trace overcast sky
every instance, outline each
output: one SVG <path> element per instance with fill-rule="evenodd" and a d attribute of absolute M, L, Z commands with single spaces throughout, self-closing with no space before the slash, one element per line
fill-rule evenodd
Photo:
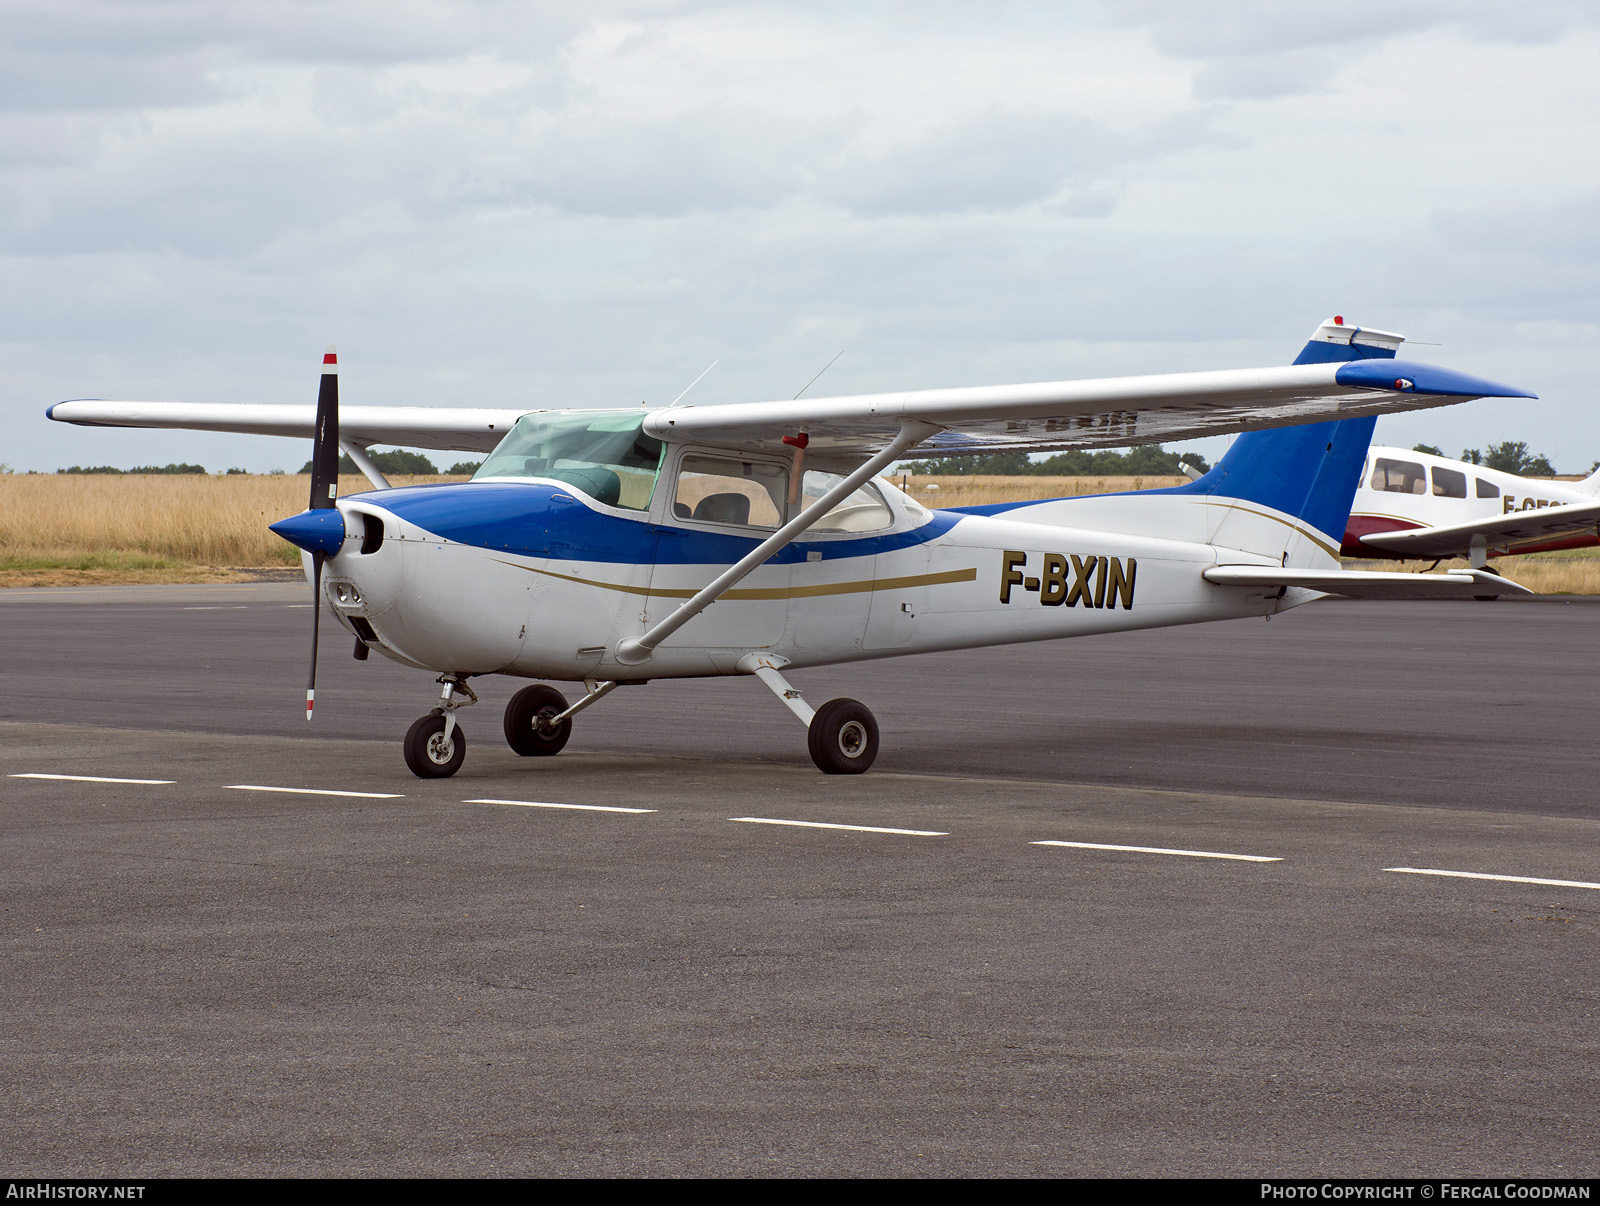
<path fill-rule="evenodd" d="M 46 422 L 45 406 L 72 397 L 312 403 L 323 344 L 339 345 L 347 403 L 518 406 L 664 404 L 720 357 L 689 399 L 703 403 L 791 396 L 841 348 L 815 395 L 1285 363 L 1330 313 L 1429 343 L 1405 354 L 1537 390 L 1541 401 L 1487 402 L 1380 421 L 1379 440 L 1459 449 L 1522 438 L 1570 472 L 1599 459 L 1600 5 L 1552 0 L 1347 0 L 1335 7 L 1282 2 L 954 3 L 484 3 L 255 0 L 0 0 L 0 460 L 18 470 L 192 460 L 210 467 L 298 468 L 308 447 L 271 438 L 95 431 Z"/>

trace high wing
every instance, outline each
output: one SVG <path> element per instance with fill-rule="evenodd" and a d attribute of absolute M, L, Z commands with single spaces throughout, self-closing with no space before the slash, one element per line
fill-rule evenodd
<path fill-rule="evenodd" d="M 1486 519 L 1434 527 L 1373 534 L 1362 537 L 1362 542 L 1380 549 L 1422 559 L 1469 555 L 1474 537 L 1482 535 L 1487 548 L 1514 551 L 1521 545 L 1540 544 L 1565 535 L 1595 535 L 1600 519 L 1600 501 L 1592 503 L 1568 504 L 1511 513 Z"/>
<path fill-rule="evenodd" d="M 74 400 L 55 404 L 46 411 L 48 418 L 77 425 L 143 428 L 167 428 L 281 436 L 311 439 L 315 432 L 316 405 L 294 405 Z M 343 440 L 364 446 L 377 444 L 483 453 L 492 451 L 517 420 L 531 409 L 466 409 L 458 408 L 345 406 L 340 411 L 340 433 Z"/>
<path fill-rule="evenodd" d="M 920 442 L 920 450 L 941 455 L 1123 446 L 1441 406 L 1477 397 L 1535 397 L 1528 392 L 1435 366 L 1385 359 L 1015 385 L 974 387 L 789 401 L 677 407 L 652 411 L 644 429 L 658 438 L 753 451 L 783 452 L 783 437 L 806 433 L 810 455 L 857 459 L 883 449 L 908 422 L 940 429 Z"/>
<path fill-rule="evenodd" d="M 812 455 L 854 461 L 884 450 L 909 423 L 931 430 L 919 448 L 939 455 L 1124 446 L 1438 406 L 1479 397 L 1534 397 L 1531 393 L 1443 368 L 1393 360 L 1360 361 L 999 386 L 983 386 L 792 401 L 673 407 L 651 411 L 644 430 L 661 439 L 752 451 L 785 452 L 783 437 L 806 433 Z M 314 432 L 315 406 L 73 400 L 49 407 L 48 418 L 88 426 L 176 428 L 310 438 Z M 350 443 L 489 452 L 519 417 L 534 410 L 346 406 L 341 411 L 341 436 Z"/>
<path fill-rule="evenodd" d="M 1441 574 L 1300 569 L 1250 565 L 1219 565 L 1203 570 L 1202 577 L 1218 585 L 1301 588 L 1359 599 L 1434 599 L 1467 598 L 1489 595 L 1530 595 L 1534 592 L 1496 574 L 1481 570 L 1454 570 Z"/>

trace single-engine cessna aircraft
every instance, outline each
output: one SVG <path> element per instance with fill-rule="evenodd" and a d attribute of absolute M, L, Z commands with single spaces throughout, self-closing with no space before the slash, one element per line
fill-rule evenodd
<path fill-rule="evenodd" d="M 370 650 L 439 675 L 440 703 L 406 734 L 405 761 L 418 777 L 449 777 L 462 766 L 467 744 L 456 712 L 477 699 L 468 680 L 488 673 L 586 684 L 575 704 L 543 683 L 519 690 L 504 713 L 504 737 L 519 755 L 555 755 L 569 739 L 572 717 L 618 687 L 664 677 L 755 675 L 807 726 L 810 755 L 824 773 L 865 772 L 878 752 L 878 724 L 863 703 L 837 698 L 813 710 L 781 674 L 785 668 L 1272 614 L 1330 593 L 1377 599 L 1527 592 L 1483 570 L 1427 575 L 1342 571 L 1337 550 L 1378 413 L 1530 393 L 1442 368 L 1393 360 L 1401 336 L 1361 330 L 1337 317 L 1321 325 L 1292 366 L 652 410 L 489 410 L 353 407 L 339 415 L 335 353 L 327 351 L 317 407 L 72 401 L 50 407 L 49 418 L 72 423 L 314 436 L 310 509 L 271 526 L 304 551 L 314 593 L 355 637 L 358 659 Z M 1244 430 L 1211 473 L 1175 489 L 930 511 L 875 476 L 919 447 L 934 455 L 1126 445 Z M 365 452 L 374 443 L 490 453 L 469 483 L 391 489 Z M 341 447 L 378 489 L 336 499 Z M 318 605 L 314 610 L 308 720 L 314 703 Z"/>
<path fill-rule="evenodd" d="M 1536 480 L 1415 451 L 1374 446 L 1369 455 L 1346 528 L 1342 549 L 1346 557 L 1409 559 L 1467 557 L 1474 568 L 1483 568 L 1491 556 L 1596 546 L 1600 539 L 1600 471 L 1577 483 Z"/>

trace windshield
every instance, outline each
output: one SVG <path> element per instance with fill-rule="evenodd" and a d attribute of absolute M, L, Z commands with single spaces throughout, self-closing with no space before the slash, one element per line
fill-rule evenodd
<path fill-rule="evenodd" d="M 474 474 L 473 480 L 540 477 L 562 481 L 605 505 L 641 511 L 648 510 L 661 460 L 662 442 L 642 433 L 643 413 L 555 411 L 523 416 Z"/>

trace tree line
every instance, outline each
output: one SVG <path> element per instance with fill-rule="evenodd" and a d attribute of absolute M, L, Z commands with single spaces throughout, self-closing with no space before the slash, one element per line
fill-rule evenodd
<path fill-rule="evenodd" d="M 442 471 L 427 457 L 419 453 L 403 450 L 369 451 L 368 457 L 383 475 L 437 475 L 442 472 L 451 475 L 470 475 L 476 472 L 482 462 L 461 461 Z M 348 454 L 342 454 L 338 463 L 339 474 L 357 474 L 361 472 Z M 311 462 L 309 459 L 299 472 L 304 475 L 311 473 Z"/>
<path fill-rule="evenodd" d="M 1489 445 L 1486 452 L 1478 449 L 1464 449 L 1458 459 L 1467 463 L 1522 476 L 1541 477 L 1555 477 L 1557 473 L 1546 456 L 1532 453 L 1525 441 L 1505 441 L 1498 444 Z M 1438 447 L 1418 443 L 1412 450 L 1438 456 L 1446 455 Z"/>
<path fill-rule="evenodd" d="M 395 450 L 369 453 L 370 458 L 384 475 L 439 475 L 441 471 L 427 457 L 415 452 Z M 75 465 L 56 470 L 57 474 L 153 475 L 186 474 L 204 475 L 208 472 L 203 465 L 190 463 L 171 463 L 164 466 L 140 466 L 124 469 L 108 465 L 94 466 Z M 450 475 L 472 475 L 482 462 L 460 461 L 442 472 Z M 348 454 L 342 454 L 337 468 L 340 474 L 355 475 L 361 473 Z M 235 467 L 225 470 L 223 475 L 245 475 L 247 470 Z M 305 474 L 312 472 L 309 459 L 298 473 Z M 271 470 L 271 475 L 282 475 L 284 470 Z M 9 467 L 0 466 L 0 472 L 10 472 Z"/>

